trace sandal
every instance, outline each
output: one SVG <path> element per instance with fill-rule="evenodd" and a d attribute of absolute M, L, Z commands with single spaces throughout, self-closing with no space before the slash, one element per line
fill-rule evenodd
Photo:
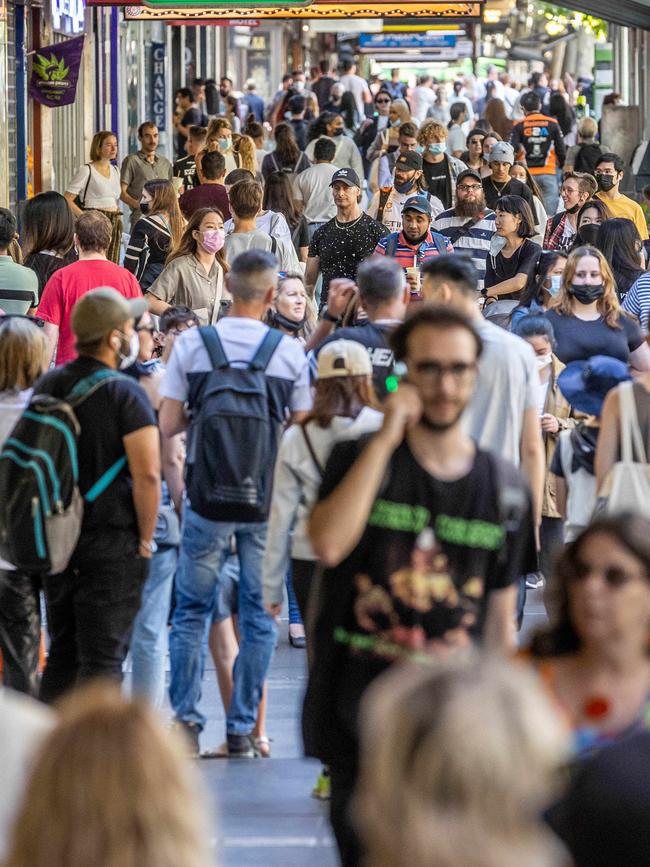
<path fill-rule="evenodd" d="M 254 739 L 256 748 L 258 749 L 260 757 L 265 758 L 270 758 L 271 756 L 270 739 L 266 736 L 259 736 Z"/>

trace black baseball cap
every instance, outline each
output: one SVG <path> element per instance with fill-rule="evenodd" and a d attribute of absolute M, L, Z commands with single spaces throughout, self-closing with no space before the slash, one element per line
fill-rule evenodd
<path fill-rule="evenodd" d="M 416 195 L 418 196 L 413 196 L 405 201 L 402 211 L 403 214 L 406 210 L 413 210 L 425 214 L 430 217 L 432 216 L 432 210 L 428 198 L 423 195 Z"/>
<path fill-rule="evenodd" d="M 361 183 L 358 176 L 354 170 L 350 168 L 341 168 L 336 171 L 331 180 L 330 186 L 332 186 L 338 182 L 343 183 L 348 186 L 355 186 L 361 188 Z"/>
<path fill-rule="evenodd" d="M 457 177 L 457 184 L 467 177 L 471 177 L 478 181 L 482 184 L 482 179 L 479 173 L 475 170 L 471 169 L 468 169 L 461 172 Z"/>
<path fill-rule="evenodd" d="M 396 161 L 395 168 L 400 170 L 413 171 L 421 171 L 423 167 L 423 164 L 421 155 L 414 151 L 408 151 L 408 152 L 400 154 Z"/>

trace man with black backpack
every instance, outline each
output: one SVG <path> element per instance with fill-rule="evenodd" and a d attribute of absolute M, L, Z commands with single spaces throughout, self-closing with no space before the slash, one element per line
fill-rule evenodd
<path fill-rule="evenodd" d="M 287 418 L 298 418 L 311 407 L 308 363 L 299 343 L 261 322 L 277 291 L 277 262 L 270 252 L 250 249 L 233 259 L 226 283 L 233 298 L 232 313 L 214 326 L 187 330 L 176 339 L 161 389 L 160 427 L 163 437 L 171 437 L 189 427 L 186 476 L 187 499 L 176 584 L 176 601 L 170 638 L 171 670 L 170 697 L 178 727 L 186 734 L 196 754 L 205 718 L 198 708 L 201 692 L 201 647 L 206 624 L 211 616 L 221 568 L 235 538 L 240 568 L 239 612 L 240 648 L 234 671 L 234 691 L 226 722 L 229 756 L 250 758 L 258 752 L 252 733 L 275 640 L 275 623 L 265 612 L 262 593 L 262 568 L 273 471 L 279 435 Z"/>
<path fill-rule="evenodd" d="M 145 299 L 127 300 L 114 289 L 102 288 L 87 293 L 76 304 L 71 316 L 78 358 L 46 374 L 36 383 L 33 398 L 2 451 L 0 482 L 2 505 L 1 535 L 2 549 L 16 566 L 42 575 L 51 644 L 39 694 L 44 701 L 52 702 L 81 681 L 98 676 L 120 679 L 133 625 L 155 547 L 153 540 L 160 494 L 160 452 L 158 432 L 150 402 L 140 385 L 117 371 L 133 363 L 139 347 L 132 321 L 148 308 Z"/>

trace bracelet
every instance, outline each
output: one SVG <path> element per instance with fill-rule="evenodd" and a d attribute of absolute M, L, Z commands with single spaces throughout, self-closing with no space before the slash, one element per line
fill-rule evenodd
<path fill-rule="evenodd" d="M 330 313 L 327 308 L 326 308 L 321 317 L 324 320 L 335 324 L 339 324 L 342 318 L 334 316 Z"/>
<path fill-rule="evenodd" d="M 141 539 L 139 541 L 139 545 L 149 552 L 149 553 L 154 554 L 157 552 L 158 548 L 157 544 L 152 540 L 151 542 Z"/>

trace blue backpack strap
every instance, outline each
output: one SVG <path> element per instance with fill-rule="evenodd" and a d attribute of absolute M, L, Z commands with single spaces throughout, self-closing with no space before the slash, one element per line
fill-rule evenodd
<path fill-rule="evenodd" d="M 388 236 L 386 248 L 385 255 L 394 258 L 396 253 L 399 239 L 399 233 L 392 233 Z"/>
<path fill-rule="evenodd" d="M 280 329 L 269 328 L 250 363 L 250 369 L 262 371 L 266 369 L 275 350 L 284 336 Z"/>
<path fill-rule="evenodd" d="M 216 330 L 213 326 L 204 326 L 199 328 L 199 333 L 203 341 L 204 345 L 214 369 L 225 368 L 229 366 L 229 362 L 225 353 L 222 343 Z"/>
<path fill-rule="evenodd" d="M 440 255 L 444 255 L 447 253 L 447 249 L 446 238 L 438 232 L 432 231 L 431 233 L 433 241 L 439 254 Z"/>
<path fill-rule="evenodd" d="M 109 368 L 103 368 L 77 381 L 71 390 L 64 399 L 74 407 L 78 405 L 100 386 L 110 379 L 125 378 L 124 375 L 117 371 Z"/>
<path fill-rule="evenodd" d="M 107 470 L 101 476 L 84 495 L 84 499 L 88 502 L 94 502 L 109 486 L 116 478 L 123 468 L 127 463 L 127 458 L 124 454 Z"/>

